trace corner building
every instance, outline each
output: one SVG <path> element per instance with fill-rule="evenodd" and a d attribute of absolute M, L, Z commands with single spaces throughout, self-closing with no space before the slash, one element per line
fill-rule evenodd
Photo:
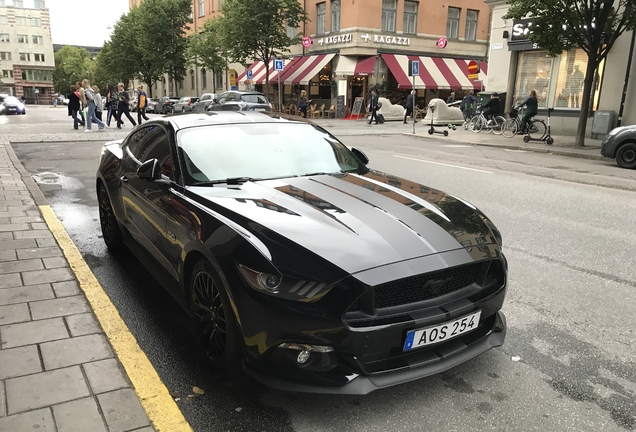
<path fill-rule="evenodd" d="M 415 81 L 419 105 L 437 97 L 446 99 L 451 91 L 455 91 L 457 100 L 471 89 L 482 90 L 487 78 L 488 66 L 484 60 L 486 55 L 490 17 L 490 9 L 483 0 L 452 0 L 448 2 L 400 0 L 300 0 L 308 14 L 310 20 L 300 29 L 286 29 L 291 36 L 300 31 L 309 38 L 307 46 L 294 46 L 286 56 L 284 70 L 279 74 L 270 63 L 270 82 L 276 89 L 279 77 L 283 89 L 284 103 L 296 103 L 300 90 L 305 89 L 313 103 L 325 103 L 328 108 L 338 96 L 344 96 L 347 109 L 351 108 L 356 97 L 363 97 L 366 106 L 370 87 L 377 85 L 383 94 L 394 103 L 402 101 L 413 87 L 413 80 L 408 75 L 408 60 L 419 60 L 420 74 Z M 241 88 L 264 89 L 266 68 L 259 60 L 248 66 L 253 79 L 247 80 L 247 70 L 240 73 L 238 79 Z M 469 79 L 467 65 L 470 60 L 476 60 L 482 67 L 476 79 Z"/>

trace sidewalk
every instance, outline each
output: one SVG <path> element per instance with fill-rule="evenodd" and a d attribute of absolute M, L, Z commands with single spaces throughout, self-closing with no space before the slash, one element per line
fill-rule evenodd
<path fill-rule="evenodd" d="M 77 270 L 70 265 L 66 248 L 62 248 L 47 222 L 45 208 L 54 216 L 43 195 L 20 164 L 7 141 L 0 140 L 0 432 L 36 431 L 40 432 L 75 431 L 81 432 L 128 431 L 150 432 L 154 429 L 130 380 L 96 317 L 77 276 Z"/>

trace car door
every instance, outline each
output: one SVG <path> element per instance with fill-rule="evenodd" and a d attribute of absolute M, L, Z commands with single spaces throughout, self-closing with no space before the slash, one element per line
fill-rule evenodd
<path fill-rule="evenodd" d="M 217 102 L 210 105 L 209 104 L 208 110 L 212 110 L 217 111 L 225 109 L 223 108 L 229 95 L 231 94 L 227 93 L 223 93 L 218 97 Z"/>
<path fill-rule="evenodd" d="M 171 267 L 166 258 L 164 252 L 169 248 L 170 240 L 166 233 L 166 203 L 170 201 L 171 190 L 174 178 L 173 160 L 168 132 L 161 126 L 157 124 L 153 124 L 141 128 L 130 137 L 123 154 L 122 199 L 129 230 L 138 244 L 165 269 L 170 271 Z M 137 172 L 140 165 L 144 162 L 152 159 L 158 159 L 161 165 L 162 176 L 163 182 L 151 182 L 138 177 Z"/>

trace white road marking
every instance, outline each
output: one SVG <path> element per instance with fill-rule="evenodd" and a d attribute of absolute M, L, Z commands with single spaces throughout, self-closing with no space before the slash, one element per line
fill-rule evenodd
<path fill-rule="evenodd" d="M 439 165 L 468 170 L 485 173 L 490 174 L 493 172 L 478 169 L 470 168 L 454 165 L 444 163 L 436 162 L 425 160 L 414 158 L 397 155 L 393 155 L 394 157 L 411 160 L 423 162 L 433 164 Z"/>

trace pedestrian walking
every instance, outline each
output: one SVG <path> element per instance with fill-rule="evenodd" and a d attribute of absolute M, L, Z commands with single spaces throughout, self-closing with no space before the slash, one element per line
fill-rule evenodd
<path fill-rule="evenodd" d="M 449 105 L 455 102 L 455 93 L 453 92 L 452 91 L 450 95 L 447 99 L 447 105 Z"/>
<path fill-rule="evenodd" d="M 91 89 L 95 92 L 95 96 L 96 112 L 96 116 L 99 120 L 103 122 L 102 116 L 103 104 L 102 97 L 99 89 L 96 85 L 92 85 Z"/>
<path fill-rule="evenodd" d="M 300 99 L 298 103 L 298 108 L 303 114 L 303 118 L 307 118 L 307 107 L 311 100 L 308 100 L 306 95 L 306 91 L 302 89 Z"/>
<path fill-rule="evenodd" d="M 75 86 L 78 94 L 77 94 L 80 100 L 80 107 L 79 114 L 83 122 L 87 122 L 86 121 L 84 114 L 84 110 L 86 109 L 86 103 L 85 92 L 83 88 L 82 87 L 80 82 L 76 82 Z"/>
<path fill-rule="evenodd" d="M 147 96 L 143 89 L 143 85 L 138 85 L 137 90 L 138 90 L 137 101 L 137 118 L 138 124 L 142 124 L 142 116 L 147 122 L 149 119 L 145 113 L 147 106 Z"/>
<path fill-rule="evenodd" d="M 467 122 L 472 119 L 476 103 L 476 99 L 474 95 L 474 91 L 470 89 L 470 91 L 462 100 L 460 105 L 460 109 L 462 110 L 464 121 Z"/>
<path fill-rule="evenodd" d="M 412 90 L 409 94 L 406 99 L 406 104 L 404 118 L 404 124 L 408 123 L 407 122 L 407 117 L 412 116 L 414 120 L 415 124 L 417 122 L 413 113 L 413 109 L 415 94 L 415 90 Z"/>
<path fill-rule="evenodd" d="M 118 100 L 117 93 L 114 86 L 112 84 L 108 84 L 107 87 L 108 91 L 106 96 L 107 100 L 106 104 L 108 112 L 107 113 L 107 119 L 106 124 L 110 127 L 111 118 L 114 117 L 117 124 L 117 128 L 121 129 L 119 122 L 119 117 L 117 111 L 118 104 Z"/>
<path fill-rule="evenodd" d="M 70 90 L 67 96 L 69 100 L 68 105 L 69 116 L 73 117 L 74 123 L 74 129 L 78 131 L 78 123 L 84 126 L 85 122 L 82 120 L 78 119 L 78 112 L 81 106 L 80 100 L 77 92 L 75 86 L 70 86 Z"/>
<path fill-rule="evenodd" d="M 86 126 L 85 132 L 92 132 L 92 122 L 98 123 L 99 130 L 103 130 L 105 128 L 105 124 L 97 118 L 96 113 L 96 95 L 95 91 L 91 88 L 90 83 L 86 78 L 82 82 L 82 86 L 87 103 L 87 107 Z"/>
<path fill-rule="evenodd" d="M 375 89 L 372 89 L 371 93 L 371 97 L 370 101 L 369 108 L 371 115 L 369 119 L 368 124 L 372 124 L 374 117 L 375 119 L 375 124 L 379 124 L 377 116 L 378 102 L 378 97 Z"/>
<path fill-rule="evenodd" d="M 118 96 L 119 103 L 118 104 L 118 127 L 123 124 L 123 116 L 126 116 L 133 126 L 136 126 L 136 122 L 134 120 L 131 116 L 129 110 L 130 97 L 126 91 L 123 83 L 119 83 L 118 86 L 119 91 Z"/>

